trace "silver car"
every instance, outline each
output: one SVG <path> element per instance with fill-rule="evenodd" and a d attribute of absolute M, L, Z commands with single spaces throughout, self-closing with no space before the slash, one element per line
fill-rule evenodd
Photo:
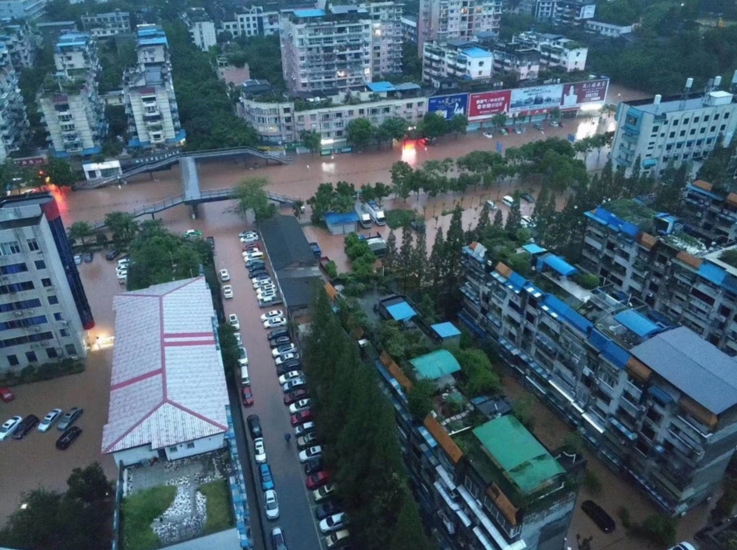
<path fill-rule="evenodd" d="M 42 419 L 37 428 L 39 432 L 44 432 L 48 431 L 59 418 L 63 412 L 62 409 L 56 408 L 51 411 Z"/>
<path fill-rule="evenodd" d="M 64 431 L 72 425 L 83 413 L 83 408 L 73 407 L 61 419 L 57 425 L 57 430 Z"/>

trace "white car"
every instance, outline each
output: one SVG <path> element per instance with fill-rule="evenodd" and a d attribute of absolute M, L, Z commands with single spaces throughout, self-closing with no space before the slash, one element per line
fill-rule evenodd
<path fill-rule="evenodd" d="M 319 526 L 320 530 L 323 534 L 327 534 L 331 532 L 336 530 L 341 529 L 346 526 L 348 522 L 346 514 L 343 512 L 332 515 L 320 521 Z"/>
<path fill-rule="evenodd" d="M 78 254 L 74 255 L 74 262 L 76 265 L 80 265 L 83 263 L 83 259 L 81 254 Z"/>
<path fill-rule="evenodd" d="M 242 342 L 242 336 L 240 332 L 235 332 L 234 335 L 238 346 L 240 347 L 243 345 Z"/>
<path fill-rule="evenodd" d="M 298 412 L 309 408 L 312 401 L 308 398 L 297 401 L 289 406 L 289 411 L 292 415 Z"/>
<path fill-rule="evenodd" d="M 240 233 L 238 234 L 239 238 L 243 238 L 255 236 L 258 237 L 258 235 L 255 231 L 251 231 L 247 230 Z"/>
<path fill-rule="evenodd" d="M 314 422 L 310 421 L 300 425 L 295 428 L 295 437 L 298 437 L 307 433 L 315 429 Z"/>
<path fill-rule="evenodd" d="M 271 520 L 275 520 L 279 518 L 279 508 L 276 491 L 272 489 L 264 492 L 265 507 L 265 511 L 267 519 Z"/>
<path fill-rule="evenodd" d="M 493 138 L 493 134 L 490 132 L 483 132 L 483 136 L 488 139 L 492 139 Z"/>
<path fill-rule="evenodd" d="M 297 378 L 289 381 L 283 384 L 282 388 L 285 393 L 300 388 L 306 384 L 303 378 Z"/>
<path fill-rule="evenodd" d="M 117 261 L 117 265 L 120 267 L 123 266 L 127 266 L 129 265 L 131 260 L 130 259 L 129 257 L 125 257 L 127 258 L 122 258 Z"/>
<path fill-rule="evenodd" d="M 257 292 L 257 299 L 262 300 L 270 300 L 276 297 L 277 293 L 275 289 L 271 289 L 266 291 L 261 292 Z"/>
<path fill-rule="evenodd" d="M 296 379 L 301 378 L 304 374 L 300 371 L 295 371 L 291 371 L 281 376 L 280 376 L 278 380 L 280 384 L 285 384 L 290 381 Z"/>
<path fill-rule="evenodd" d="M 260 318 L 262 322 L 270 319 L 279 317 L 283 317 L 284 315 L 282 310 L 271 310 L 266 313 L 262 314 Z"/>
<path fill-rule="evenodd" d="M 201 237 L 202 233 L 201 231 L 193 229 L 189 229 L 183 233 L 183 237 L 186 238 Z"/>
<path fill-rule="evenodd" d="M 281 327 L 287 325 L 286 319 L 282 317 L 277 317 L 275 318 L 271 318 L 263 322 L 264 328 L 268 329 Z"/>
<path fill-rule="evenodd" d="M 299 453 L 299 459 L 301 463 L 303 463 L 313 458 L 317 458 L 322 456 L 322 450 L 321 446 L 313 446 Z"/>
<path fill-rule="evenodd" d="M 23 418 L 20 416 L 13 416 L 3 424 L 0 428 L 0 441 L 4 440 L 12 435 L 12 434 L 16 429 L 18 425 L 22 422 Z"/>
<path fill-rule="evenodd" d="M 242 346 L 238 346 L 238 364 L 241 366 L 248 366 L 249 362 L 248 358 L 248 354 L 246 348 Z"/>
<path fill-rule="evenodd" d="M 283 354 L 275 358 L 275 363 L 277 366 L 287 362 L 291 360 L 295 360 L 300 358 L 299 353 L 295 352 L 291 352 L 289 353 Z"/>
<path fill-rule="evenodd" d="M 219 271 L 221 281 L 224 282 L 230 281 L 230 276 L 226 268 Z"/>
<path fill-rule="evenodd" d="M 266 286 L 273 285 L 272 279 L 269 277 L 261 279 L 256 279 L 253 283 L 253 288 L 256 289 Z"/>
<path fill-rule="evenodd" d="M 263 252 L 259 251 L 246 251 L 248 252 L 243 252 L 243 257 L 244 261 L 256 260 L 257 259 L 262 259 L 264 256 Z"/>
<path fill-rule="evenodd" d="M 262 294 L 276 291 L 276 287 L 273 283 L 269 283 L 256 288 L 257 295 L 258 293 Z"/>
<path fill-rule="evenodd" d="M 230 285 L 226 285 L 222 287 L 223 295 L 224 299 L 232 299 L 234 295 L 233 291 L 233 287 Z"/>
<path fill-rule="evenodd" d="M 293 342 L 288 344 L 284 344 L 272 350 L 272 356 L 277 357 L 284 354 L 296 351 L 297 349 Z"/>
<path fill-rule="evenodd" d="M 267 459 L 266 454 L 264 440 L 263 438 L 256 438 L 254 441 L 254 455 L 256 463 L 266 463 Z"/>
<path fill-rule="evenodd" d="M 240 330 L 240 325 L 238 317 L 235 313 L 228 315 L 228 322 L 234 329 L 239 330 Z"/>
<path fill-rule="evenodd" d="M 40 422 L 37 428 L 39 432 L 44 432 L 48 431 L 59 418 L 63 412 L 62 409 L 57 408 L 49 412 Z"/>

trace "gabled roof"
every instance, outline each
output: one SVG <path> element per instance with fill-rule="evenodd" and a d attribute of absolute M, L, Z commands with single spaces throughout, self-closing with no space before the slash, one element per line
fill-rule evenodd
<path fill-rule="evenodd" d="M 418 379 L 425 379 L 436 380 L 442 377 L 452 374 L 461 370 L 459 363 L 451 353 L 444 349 L 439 349 L 427 354 L 411 359 L 410 362 L 417 372 L 416 373 Z"/>
<path fill-rule="evenodd" d="M 115 335 L 108 421 L 103 430 L 102 453 L 109 453 L 146 445 L 159 449 L 222 433 L 227 430 L 226 407 L 229 403 L 223 367 L 214 332 L 212 299 L 203 277 L 162 284 L 116 296 L 113 303 L 115 314 Z"/>
<path fill-rule="evenodd" d="M 297 219 L 293 216 L 277 215 L 269 219 L 259 222 L 261 233 L 270 259 L 274 269 L 279 270 L 289 267 L 300 266 L 304 267 L 317 265 L 317 261 L 304 235 Z"/>

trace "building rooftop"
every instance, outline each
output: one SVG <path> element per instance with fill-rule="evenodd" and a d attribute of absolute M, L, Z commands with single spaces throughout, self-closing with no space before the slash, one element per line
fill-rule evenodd
<path fill-rule="evenodd" d="M 409 361 L 415 369 L 418 379 L 423 379 L 436 380 L 462 370 L 454 355 L 447 350 L 441 349 L 415 358 Z"/>
<path fill-rule="evenodd" d="M 416 315 L 415 311 L 406 301 L 402 300 L 401 302 L 390 305 L 386 307 L 387 311 L 391 316 L 393 320 L 398 321 L 406 321 L 410 319 Z"/>
<path fill-rule="evenodd" d="M 274 269 L 278 271 L 290 267 L 309 267 L 316 266 L 317 261 L 304 235 L 297 219 L 293 216 L 278 215 L 260 222 L 261 233 Z"/>
<path fill-rule="evenodd" d="M 215 333 L 215 315 L 210 291 L 203 277 L 166 283 L 116 296 L 113 305 L 115 313 L 115 345 L 113 355 L 108 421 L 103 430 L 102 450 L 105 454 L 150 444 L 152 449 L 159 449 L 222 433 L 227 430 L 226 407 L 229 403 L 223 367 Z"/>
<path fill-rule="evenodd" d="M 680 327 L 660 333 L 630 350 L 633 356 L 642 362 L 674 386 L 714 414 L 718 415 L 737 404 L 737 360 L 731 358 L 697 335 L 686 327 Z"/>
<path fill-rule="evenodd" d="M 431 325 L 431 329 L 441 338 L 451 338 L 456 336 L 460 336 L 461 332 L 457 327 L 450 322 L 440 323 Z"/>
<path fill-rule="evenodd" d="M 535 437 L 512 415 L 507 415 L 489 421 L 473 430 L 474 434 L 496 466 L 501 469 L 503 475 L 523 495 L 534 494 L 549 485 L 556 482 L 558 477 L 566 472 Z"/>
<path fill-rule="evenodd" d="M 707 94 L 700 93 L 688 94 L 688 98 L 684 100 L 679 97 L 665 98 L 659 104 L 655 104 L 652 99 L 642 101 L 647 101 L 647 103 L 633 102 L 627 102 L 628 105 L 635 108 L 640 111 L 652 114 L 664 114 L 670 112 L 675 112 L 699 109 L 704 107 L 707 96 L 724 101 L 733 98 L 732 94 L 722 91 L 714 91 Z"/>
<path fill-rule="evenodd" d="M 485 58 L 491 56 L 491 53 L 486 50 L 476 47 L 469 48 L 464 48 L 462 51 L 463 54 L 471 58 Z"/>
<path fill-rule="evenodd" d="M 325 11 L 321 9 L 296 9 L 292 11 L 297 17 L 304 18 L 321 17 L 325 16 Z"/>

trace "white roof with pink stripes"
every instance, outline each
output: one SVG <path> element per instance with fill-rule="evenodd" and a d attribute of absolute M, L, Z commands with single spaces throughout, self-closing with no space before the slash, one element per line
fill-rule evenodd
<path fill-rule="evenodd" d="M 150 444 L 152 449 L 163 448 L 222 433 L 227 430 L 226 409 L 228 397 L 223 367 L 216 341 L 214 320 L 215 315 L 210 292 L 203 276 L 153 286 L 142 290 L 127 292 L 114 298 L 115 332 L 108 421 L 103 430 L 102 453 L 109 453 Z"/>

